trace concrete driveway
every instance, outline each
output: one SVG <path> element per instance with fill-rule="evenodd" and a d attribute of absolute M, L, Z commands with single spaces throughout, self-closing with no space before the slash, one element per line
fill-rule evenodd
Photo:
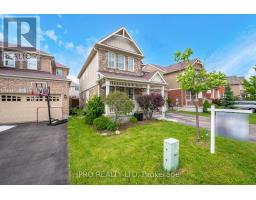
<path fill-rule="evenodd" d="M 67 141 L 66 124 L 62 124 L 57 126 L 49 126 L 43 123 L 37 124 L 35 123 L 19 124 L 15 127 L 0 133 L 0 184 L 68 184 L 68 171 L 67 148 Z"/>

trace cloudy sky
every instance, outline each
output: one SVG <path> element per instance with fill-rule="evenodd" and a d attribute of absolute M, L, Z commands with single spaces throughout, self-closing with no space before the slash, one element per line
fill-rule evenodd
<path fill-rule="evenodd" d="M 218 70 L 222 71 L 228 75 L 240 75 L 247 76 L 253 74 L 252 66 L 256 65 L 256 15 L 38 15 L 40 20 L 40 27 L 37 32 L 40 36 L 40 48 L 45 51 L 53 54 L 58 62 L 70 67 L 70 74 L 72 78 L 77 76 L 93 44 L 99 40 L 122 26 L 126 27 L 145 55 L 144 63 L 149 63 L 158 64 L 164 66 L 174 63 L 173 55 L 176 50 L 183 50 L 188 47 L 192 48 L 194 52 L 193 56 L 201 59 L 207 70 Z M 3 37 L 2 22 L 0 22 L 0 41 Z"/>

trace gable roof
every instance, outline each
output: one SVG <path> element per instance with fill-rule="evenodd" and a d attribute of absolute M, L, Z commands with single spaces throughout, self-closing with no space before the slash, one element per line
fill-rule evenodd
<path fill-rule="evenodd" d="M 230 85 L 242 85 L 244 80 L 246 79 L 244 77 L 234 76 L 230 76 L 226 78 L 228 79 L 227 80 Z"/>
<path fill-rule="evenodd" d="M 69 69 L 70 68 L 60 63 L 56 62 L 56 67 Z"/>
<path fill-rule="evenodd" d="M 114 36 L 122 37 L 130 41 L 135 47 L 141 56 L 144 56 L 142 52 L 132 37 L 126 29 L 125 27 L 122 27 L 112 33 L 108 35 L 96 43 L 99 44 L 103 44 L 103 42 Z"/>
<path fill-rule="evenodd" d="M 151 66 L 155 67 L 155 68 L 160 70 L 164 72 L 164 74 L 172 73 L 175 72 L 184 70 L 188 64 L 184 61 L 177 63 L 166 66 L 165 67 L 163 66 L 158 65 L 154 64 L 148 64 Z M 195 64 L 197 63 L 201 65 L 202 65 L 199 59 L 193 59 L 189 62 L 193 65 L 191 66 L 194 66 L 198 67 Z"/>

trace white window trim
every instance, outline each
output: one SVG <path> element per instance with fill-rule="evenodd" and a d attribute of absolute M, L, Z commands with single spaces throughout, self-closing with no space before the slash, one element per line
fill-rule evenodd
<path fill-rule="evenodd" d="M 108 53 L 108 68 L 115 69 L 116 67 L 116 54 L 110 51 Z M 110 60 L 111 56 L 109 55 L 113 54 L 114 56 L 114 65 L 112 68 L 110 65 Z"/>
<path fill-rule="evenodd" d="M 124 55 L 120 54 L 119 53 L 117 59 L 118 57 L 118 69 L 122 71 L 125 71 L 126 66 L 125 57 Z M 123 57 L 124 59 L 124 63 L 123 61 L 124 64 L 123 69 L 121 69 L 119 63 L 120 65 L 119 58 L 119 57 Z"/>
<path fill-rule="evenodd" d="M 128 57 L 127 64 L 128 64 L 127 69 L 128 71 L 133 72 L 134 72 L 134 58 L 130 57 Z M 129 69 L 129 59 L 132 59 L 132 70 Z"/>
<path fill-rule="evenodd" d="M 33 68 L 29 67 L 29 61 L 31 58 L 27 59 L 27 69 L 37 70 L 38 68 L 38 62 L 37 58 L 32 58 L 33 59 L 37 60 L 36 61 L 36 68 Z"/>
<path fill-rule="evenodd" d="M 56 75 L 58 76 L 63 76 L 63 69 L 59 68 L 57 68 L 56 71 Z M 59 73 L 58 75 L 58 70 L 61 70 L 61 75 Z"/>
<path fill-rule="evenodd" d="M 5 53 L 7 54 L 11 54 L 16 55 L 13 53 L 5 52 L 4 54 L 4 60 L 3 58 L 4 63 L 3 63 L 5 67 L 11 67 L 15 68 L 16 66 L 16 59 L 14 55 L 14 65 L 13 66 L 7 65 L 6 64 L 6 58 Z M 8 59 L 7 58 L 7 60 L 8 60 Z"/>

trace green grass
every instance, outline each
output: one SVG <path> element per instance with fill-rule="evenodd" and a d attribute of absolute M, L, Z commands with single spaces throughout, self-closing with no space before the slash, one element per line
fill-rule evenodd
<path fill-rule="evenodd" d="M 252 124 L 256 124 L 256 113 L 253 113 L 249 115 L 249 123 Z"/>
<path fill-rule="evenodd" d="M 256 124 L 256 113 L 253 113 L 249 115 L 249 123 L 252 124 Z M 176 111 L 172 110 L 168 112 L 176 113 L 180 113 L 192 115 L 195 115 L 195 112 L 183 111 Z M 210 117 L 210 113 L 199 113 L 199 116 L 208 117 Z"/>
<path fill-rule="evenodd" d="M 134 126 L 129 128 L 120 135 L 106 136 L 100 136 L 95 133 L 95 130 L 85 124 L 83 119 L 75 117 L 71 117 L 68 123 L 68 145 L 70 169 L 70 180 L 71 184 L 256 184 L 256 143 L 250 142 L 242 142 L 220 137 L 216 137 L 216 154 L 213 155 L 209 153 L 209 136 L 204 136 L 202 144 L 197 144 L 195 137 L 195 128 L 171 122 L 155 122 L 148 124 Z M 174 173 L 168 173 L 163 170 L 162 160 L 163 148 L 163 140 L 170 137 L 180 139 L 180 162 L 179 169 Z"/>

